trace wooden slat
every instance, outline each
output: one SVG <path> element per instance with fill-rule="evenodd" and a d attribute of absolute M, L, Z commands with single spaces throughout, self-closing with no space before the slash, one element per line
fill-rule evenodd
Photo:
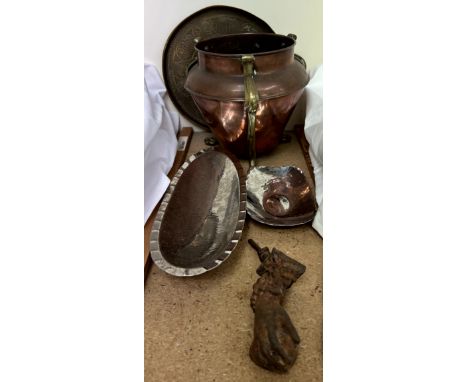
<path fill-rule="evenodd" d="M 305 136 L 304 129 L 304 124 L 299 124 L 294 127 L 297 139 L 300 146 L 306 163 L 309 170 L 312 182 L 312 186 L 313 198 L 316 211 L 318 208 L 318 203 L 316 202 L 315 185 L 316 187 L 314 171 L 309 152 L 309 144 Z"/>
<path fill-rule="evenodd" d="M 295 132 L 306 162 L 313 182 L 315 187 L 315 182 L 314 171 L 313 167 L 309 153 L 309 144 L 305 136 L 304 131 L 304 126 L 303 124 L 299 124 L 294 126 Z"/>

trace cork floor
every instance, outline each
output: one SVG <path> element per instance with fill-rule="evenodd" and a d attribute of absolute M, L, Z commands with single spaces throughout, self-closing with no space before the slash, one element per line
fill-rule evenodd
<path fill-rule="evenodd" d="M 168 275 L 153 265 L 145 282 L 145 382 L 186 381 L 297 381 L 322 382 L 322 240 L 309 224 L 291 228 L 274 228 L 257 223 L 247 216 L 242 238 L 231 256 L 217 268 L 202 275 L 190 278 L 180 278 Z M 286 374 L 277 374 L 260 368 L 250 360 L 248 353 L 253 336 L 254 315 L 250 307 L 250 299 L 253 284 L 258 278 L 255 271 L 259 263 L 256 253 L 246 241 L 251 237 L 262 246 L 276 247 L 306 265 L 306 271 L 288 291 L 284 305 L 301 338 L 298 357 L 294 366 Z M 291 132 L 292 142 L 279 145 L 272 155 L 258 159 L 258 165 L 297 165 L 308 175 L 307 167 L 295 135 Z M 193 138 L 188 155 L 206 147 L 203 140 L 210 133 L 196 133 Z"/>

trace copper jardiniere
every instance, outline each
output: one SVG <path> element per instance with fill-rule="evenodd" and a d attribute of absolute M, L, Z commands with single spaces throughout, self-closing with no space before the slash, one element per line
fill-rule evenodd
<path fill-rule="evenodd" d="M 189 69 L 185 87 L 190 93 L 216 138 L 224 148 L 242 158 L 254 157 L 271 151 L 278 145 L 287 122 L 309 79 L 304 64 L 295 58 L 294 52 L 295 38 L 291 35 L 265 34 L 249 33 L 247 34 L 228 35 L 198 42 L 195 47 L 198 54 L 198 63 Z"/>

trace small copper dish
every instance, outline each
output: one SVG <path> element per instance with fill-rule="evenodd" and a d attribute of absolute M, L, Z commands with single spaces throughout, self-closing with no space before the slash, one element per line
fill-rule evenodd
<path fill-rule="evenodd" d="M 163 199 L 155 219 L 151 235 L 150 246 L 151 255 L 154 262 L 160 269 L 174 276 L 195 276 L 215 268 L 230 256 L 241 237 L 246 214 L 246 202 L 245 179 L 241 165 L 235 158 L 210 147 L 191 156 L 182 166 L 173 179 Z"/>
<path fill-rule="evenodd" d="M 249 173 L 246 181 L 247 191 L 247 212 L 253 219 L 261 223 L 273 226 L 294 226 L 303 224 L 309 222 L 314 218 L 317 208 L 313 191 L 301 169 L 291 166 L 274 167 L 262 166 L 252 167 Z"/>

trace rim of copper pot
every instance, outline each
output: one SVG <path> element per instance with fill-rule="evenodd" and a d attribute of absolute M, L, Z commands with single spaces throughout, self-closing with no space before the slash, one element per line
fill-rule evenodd
<path fill-rule="evenodd" d="M 239 34 L 229 34 L 216 37 L 212 38 L 205 39 L 198 42 L 195 46 L 195 50 L 200 53 L 223 57 L 240 57 L 246 55 L 253 55 L 257 56 L 264 55 L 269 55 L 284 51 L 289 50 L 295 46 L 296 42 L 294 38 L 285 35 L 273 33 L 241 33 Z M 213 41 L 217 41 L 229 39 L 244 38 L 248 36 L 261 36 L 268 37 L 281 38 L 289 40 L 291 44 L 287 46 L 272 50 L 268 50 L 257 52 L 247 51 L 240 53 L 221 53 L 209 51 L 202 49 L 200 45 Z"/>

